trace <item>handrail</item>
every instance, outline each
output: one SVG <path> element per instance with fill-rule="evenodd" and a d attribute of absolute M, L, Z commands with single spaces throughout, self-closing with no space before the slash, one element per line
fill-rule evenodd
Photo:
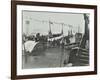
<path fill-rule="evenodd" d="M 79 47 L 75 47 L 71 49 L 80 49 L 84 51 L 88 51 L 88 49 L 83 48 Z"/>

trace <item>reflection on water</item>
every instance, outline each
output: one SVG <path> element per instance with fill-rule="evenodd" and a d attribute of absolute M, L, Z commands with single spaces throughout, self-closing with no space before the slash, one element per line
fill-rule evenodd
<path fill-rule="evenodd" d="M 62 49 L 60 48 L 49 48 L 51 49 L 46 49 L 46 50 L 43 54 L 42 52 L 40 53 L 44 55 L 33 56 L 29 56 L 28 54 L 27 58 L 27 62 L 25 62 L 25 56 L 22 57 L 22 61 L 23 63 L 22 66 L 23 64 L 23 69 L 36 68 L 43 68 L 54 67 L 58 67 L 62 66 L 60 65 L 64 63 L 62 63 L 63 60 L 68 58 L 69 51 L 67 50 L 62 51 Z"/>

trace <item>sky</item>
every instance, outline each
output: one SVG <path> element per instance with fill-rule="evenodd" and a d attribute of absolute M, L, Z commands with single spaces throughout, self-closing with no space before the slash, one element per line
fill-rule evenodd
<path fill-rule="evenodd" d="M 65 12 L 67 13 L 61 12 L 45 12 L 41 11 L 43 12 L 37 11 L 22 11 L 22 19 L 23 33 L 27 34 L 27 35 L 39 33 L 42 35 L 47 35 L 49 30 L 50 30 L 49 26 L 51 26 L 51 29 L 52 33 L 61 33 L 62 28 L 63 28 L 63 32 L 65 36 L 66 35 L 68 34 L 68 30 L 71 30 L 71 28 L 74 35 L 79 30 L 79 32 L 84 33 L 84 26 L 85 28 L 84 23 L 85 23 L 84 21 L 84 17 L 82 13 L 81 14 L 79 13 L 69 13 Z M 54 24 L 49 25 L 49 22 L 51 22 Z M 67 25 L 62 25 L 62 23 L 66 24 Z M 72 27 L 67 26 L 69 25 L 72 25 Z M 59 24 L 55 24 L 57 23 L 61 23 Z M 54 23 L 55 21 L 56 23 Z M 78 28 L 79 26 L 79 29 Z"/>

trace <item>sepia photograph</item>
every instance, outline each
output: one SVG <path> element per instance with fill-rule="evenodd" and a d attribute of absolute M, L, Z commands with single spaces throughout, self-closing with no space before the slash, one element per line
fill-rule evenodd
<path fill-rule="evenodd" d="M 89 14 L 87 13 L 79 13 L 57 12 L 33 11 L 23 10 L 22 13 L 22 49 L 22 67 L 23 69 L 46 68 L 66 67 L 81 66 L 89 66 Z"/>

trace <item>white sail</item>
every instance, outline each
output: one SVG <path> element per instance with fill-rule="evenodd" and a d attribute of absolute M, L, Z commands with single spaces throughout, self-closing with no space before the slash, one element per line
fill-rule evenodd
<path fill-rule="evenodd" d="M 24 43 L 24 46 L 25 50 L 31 53 L 31 52 L 38 43 L 39 42 L 32 41 L 28 41 Z"/>

